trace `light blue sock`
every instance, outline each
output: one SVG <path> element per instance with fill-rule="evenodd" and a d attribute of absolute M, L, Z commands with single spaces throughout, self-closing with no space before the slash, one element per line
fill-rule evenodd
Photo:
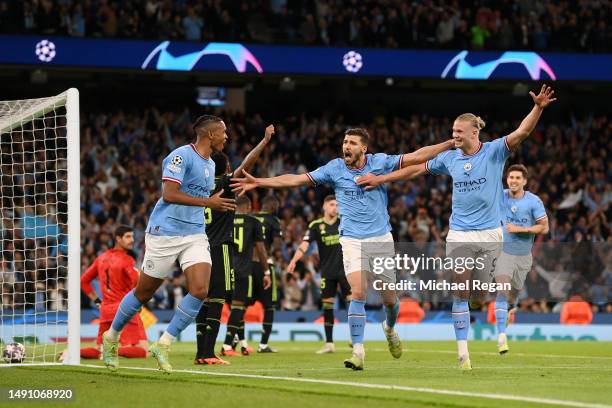
<path fill-rule="evenodd" d="M 204 301 L 195 297 L 188 293 L 182 300 L 176 309 L 175 313 L 166 330 L 169 334 L 175 337 L 187 327 L 191 323 L 194 321 Z"/>
<path fill-rule="evenodd" d="M 496 323 L 498 334 L 506 333 L 506 325 L 508 317 L 508 305 L 507 296 L 497 294 L 494 310 L 495 312 Z"/>
<path fill-rule="evenodd" d="M 454 299 L 452 307 L 452 316 L 455 330 L 456 340 L 467 340 L 469 331 L 470 321 L 470 315 L 468 301 L 466 300 Z"/>
<path fill-rule="evenodd" d="M 366 318 L 365 311 L 365 301 L 355 300 L 351 300 L 348 311 L 348 322 L 350 330 L 352 344 L 363 344 L 364 333 L 365 327 Z"/>
<path fill-rule="evenodd" d="M 390 306 L 388 305 L 385 306 L 386 318 L 386 323 L 388 327 L 393 328 L 397 320 L 399 312 L 399 302 L 397 299 L 395 304 Z"/>
<path fill-rule="evenodd" d="M 132 290 L 126 294 L 122 300 L 116 313 L 111 326 L 113 330 L 117 332 L 121 332 L 126 325 L 138 312 L 142 306 L 142 303 L 135 297 L 134 292 L 136 291 Z"/>

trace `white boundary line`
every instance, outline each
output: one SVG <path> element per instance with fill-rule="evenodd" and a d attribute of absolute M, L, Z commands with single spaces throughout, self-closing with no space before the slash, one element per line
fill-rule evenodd
<path fill-rule="evenodd" d="M 172 372 L 181 373 L 244 378 L 267 380 L 273 380 L 320 384 L 345 386 L 363 388 L 406 391 L 413 392 L 457 396 L 524 402 L 583 408 L 612 408 L 612 406 L 599 404 L 531 397 L 526 397 L 500 394 L 484 393 L 478 393 L 450 390 L 428 388 L 355 382 L 317 379 L 292 377 L 272 376 L 266 376 L 250 374 L 225 373 L 204 371 L 183 369 L 179 369 Z M 146 371 L 160 371 L 156 369 L 143 367 L 121 367 L 121 369 L 126 369 Z M 105 369 L 105 367 L 98 365 L 85 364 L 80 366 L 101 369 Z"/>

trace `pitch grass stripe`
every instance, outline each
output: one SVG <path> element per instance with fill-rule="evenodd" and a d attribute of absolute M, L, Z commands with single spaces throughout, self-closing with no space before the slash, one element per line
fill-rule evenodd
<path fill-rule="evenodd" d="M 582 408 L 612 408 L 612 406 L 608 405 L 586 403 L 575 401 L 560 400 L 532 397 L 528 397 L 487 393 L 478 393 L 450 390 L 392 385 L 330 380 L 275 376 L 266 376 L 249 374 L 224 373 L 182 369 L 177 369 L 172 372 L 179 373 L 233 377 L 266 380 L 273 380 L 297 382 L 344 386 L 362 388 L 405 391 L 456 396 L 501 400 L 526 402 L 537 404 L 543 404 L 564 406 Z M 142 367 L 121 367 L 121 369 L 126 369 L 148 371 L 159 371 L 158 369 Z M 102 369 L 106 369 L 104 366 L 85 364 L 81 367 L 86 367 Z"/>

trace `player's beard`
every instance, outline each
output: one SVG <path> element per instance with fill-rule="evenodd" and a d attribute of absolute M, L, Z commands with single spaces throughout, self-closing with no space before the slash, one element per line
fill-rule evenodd
<path fill-rule="evenodd" d="M 363 155 L 360 151 L 359 153 L 355 154 L 351 153 L 351 155 L 347 158 L 346 156 L 344 157 L 345 163 L 349 168 L 356 168 Z"/>

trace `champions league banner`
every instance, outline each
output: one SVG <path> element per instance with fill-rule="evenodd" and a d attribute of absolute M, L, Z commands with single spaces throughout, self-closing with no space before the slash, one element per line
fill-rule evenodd
<path fill-rule="evenodd" d="M 106 70 L 113 69 L 144 71 L 207 72 L 247 74 L 255 75 L 274 74 L 295 74 L 341 76 L 352 77 L 368 76 L 453 79 L 458 80 L 491 80 L 496 79 L 533 80 L 612 81 L 612 54 L 599 55 L 521 51 L 479 52 L 462 50 L 448 51 L 399 50 L 255 45 L 236 43 L 198 43 L 171 41 L 86 39 L 34 36 L 30 37 L 14 36 L 0 36 L 0 65 L 14 65 L 48 67 L 68 67 Z"/>

